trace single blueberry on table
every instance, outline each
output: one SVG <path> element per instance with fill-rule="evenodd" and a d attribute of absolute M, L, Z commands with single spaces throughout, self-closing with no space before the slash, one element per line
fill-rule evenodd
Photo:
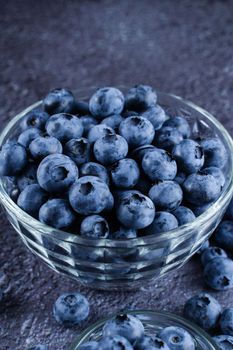
<path fill-rule="evenodd" d="M 109 234 L 109 227 L 107 222 L 104 218 L 99 215 L 91 215 L 86 217 L 85 217 L 81 223 L 80 230 L 80 235 L 86 238 L 97 239 L 107 238 Z"/>
<path fill-rule="evenodd" d="M 216 327 L 221 313 L 221 307 L 218 301 L 210 295 L 206 293 L 201 293 L 190 298 L 185 304 L 184 309 L 184 316 L 188 319 L 197 324 L 201 327 L 206 330 L 210 330 Z"/>
<path fill-rule="evenodd" d="M 129 191 L 122 196 L 117 204 L 116 210 L 116 214 L 119 221 L 126 227 L 135 229 L 139 229 L 144 228 L 150 225 L 154 218 L 155 212 L 155 208 L 153 203 L 150 198 L 136 191 Z"/>
<path fill-rule="evenodd" d="M 233 336 L 229 335 L 218 335 L 213 337 L 214 340 L 217 344 L 219 348 L 219 350 L 232 350 L 233 348 Z"/>
<path fill-rule="evenodd" d="M 154 105 L 141 114 L 141 116 L 149 120 L 152 124 L 154 128 L 154 130 L 157 130 L 161 128 L 166 118 L 166 115 L 164 110 L 158 105 Z"/>
<path fill-rule="evenodd" d="M 220 323 L 220 328 L 223 334 L 227 334 L 228 335 L 233 336 L 233 309 L 232 307 L 224 310 L 220 318 L 219 325 Z"/>
<path fill-rule="evenodd" d="M 101 339 L 99 342 L 99 350 L 133 350 L 133 348 L 129 341 L 125 338 L 121 336 L 117 335 L 113 336 L 110 336 L 101 338 Z"/>
<path fill-rule="evenodd" d="M 126 118 L 122 121 L 119 127 L 119 134 L 125 138 L 130 148 L 135 148 L 152 143 L 155 134 L 153 125 L 152 124 L 149 120 L 143 117 L 139 116 L 134 116 Z"/>
<path fill-rule="evenodd" d="M 34 109 L 26 114 L 22 119 L 20 126 L 23 131 L 33 127 L 34 128 L 42 129 L 43 130 L 47 121 L 49 118 L 49 114 L 43 111 L 38 109 Z"/>
<path fill-rule="evenodd" d="M 90 143 L 90 144 L 94 144 L 98 139 L 103 137 L 107 135 L 110 135 L 115 133 L 113 129 L 110 127 L 104 124 L 99 124 L 94 126 L 89 130 L 87 138 Z"/>
<path fill-rule="evenodd" d="M 185 329 L 178 327 L 174 326 L 170 326 L 163 329 L 159 332 L 159 337 L 167 344 L 169 349 L 172 350 L 195 350 L 196 346 L 193 338 Z"/>
<path fill-rule="evenodd" d="M 58 153 L 62 153 L 63 147 L 62 149 L 62 145 L 59 140 L 54 137 L 48 136 L 39 136 L 33 140 L 29 145 L 29 149 L 30 153 L 35 160 L 40 160 L 51 154 Z"/>
<path fill-rule="evenodd" d="M 89 315 L 89 303 L 85 296 L 81 294 L 76 292 L 77 293 L 65 293 L 60 296 L 56 301 L 54 305 L 53 310 L 54 316 L 57 322 L 66 326 L 70 326 L 79 324 L 83 321 L 86 320 Z"/>
<path fill-rule="evenodd" d="M 126 140 L 121 136 L 114 133 L 115 134 L 107 135 L 97 140 L 94 145 L 94 155 L 96 159 L 96 160 L 105 165 L 110 165 L 121 159 L 125 158 L 128 152 L 128 145 Z"/>
<path fill-rule="evenodd" d="M 140 171 L 138 166 L 135 160 L 128 158 L 124 158 L 115 163 L 111 166 L 111 176 L 113 184 L 117 187 L 122 188 L 132 188 L 136 185 L 139 180 L 140 175 Z"/>
<path fill-rule="evenodd" d="M 43 102 L 43 107 L 45 111 L 51 115 L 53 114 L 62 113 L 70 113 L 74 107 L 75 100 L 73 95 L 72 92 L 66 89 L 62 88 L 56 88 L 58 89 L 51 90 L 44 99 Z"/>
<path fill-rule="evenodd" d="M 136 86 L 130 89 L 126 95 L 125 100 L 125 105 L 127 110 L 130 110 L 140 112 L 144 111 L 149 108 L 156 105 L 157 99 L 157 95 L 155 91 L 152 87 L 145 85 L 136 85 Z"/>
<path fill-rule="evenodd" d="M 124 314 L 125 313 L 120 313 L 113 319 L 111 319 L 106 322 L 103 328 L 103 336 L 106 337 L 111 337 L 120 336 L 125 338 L 132 344 L 136 341 L 140 339 L 144 336 L 144 327 L 142 323 L 136 316 Z"/>
<path fill-rule="evenodd" d="M 62 193 L 68 189 L 75 181 L 78 177 L 79 172 L 77 167 L 75 163 L 67 156 L 62 154 L 51 154 L 43 159 L 39 166 L 37 170 L 37 177 L 39 185 L 45 190 L 51 193 Z"/>
<path fill-rule="evenodd" d="M 185 139 L 190 137 L 191 133 L 191 130 L 189 124 L 185 118 L 180 116 L 174 116 L 165 121 L 166 122 L 162 125 L 176 128 L 182 135 Z"/>
<path fill-rule="evenodd" d="M 87 162 L 80 167 L 80 177 L 88 175 L 90 175 L 98 177 L 104 181 L 108 186 L 109 184 L 109 177 L 107 169 L 102 165 L 98 163 L 92 162 Z"/>
<path fill-rule="evenodd" d="M 89 108 L 92 115 L 101 120 L 111 115 L 116 114 L 120 114 L 122 111 L 124 107 L 124 97 L 120 90 L 116 88 L 112 87 L 105 87 L 97 90 L 90 99 L 89 104 Z"/>
<path fill-rule="evenodd" d="M 46 124 L 46 130 L 48 134 L 48 135 L 52 136 L 56 138 L 61 142 L 66 142 L 72 139 L 80 138 L 82 136 L 83 132 L 83 127 L 82 123 L 78 117 L 70 114 L 64 113 L 58 113 L 60 114 L 55 114 L 50 117 Z"/>
<path fill-rule="evenodd" d="M 210 175 L 214 176 L 214 177 L 219 184 L 222 190 L 225 184 L 225 177 L 223 173 L 220 168 L 214 167 L 213 166 L 211 167 L 205 168 L 201 170 L 200 171 L 201 174 L 205 174 L 206 175 L 210 174 Z"/>
<path fill-rule="evenodd" d="M 74 161 L 77 166 L 81 165 L 89 161 L 91 157 L 91 146 L 87 139 L 85 138 L 80 138 L 76 139 L 72 139 L 67 142 L 64 147 L 64 153 L 68 156 Z"/>
<path fill-rule="evenodd" d="M 206 266 L 208 262 L 218 257 L 225 257 L 226 259 L 227 255 L 226 252 L 222 249 L 218 247 L 211 246 L 204 250 L 201 255 L 201 261 L 203 266 Z"/>
<path fill-rule="evenodd" d="M 146 175 L 152 180 L 172 180 L 175 178 L 177 171 L 177 165 L 175 160 L 171 158 L 171 156 L 164 150 L 156 148 L 149 150 L 144 154 L 144 155 L 142 159 L 142 167 Z"/>
<path fill-rule="evenodd" d="M 134 350 L 158 350 L 156 349 L 165 350 L 170 350 L 170 349 L 164 341 L 160 338 L 156 336 L 157 337 L 153 337 L 145 336 L 135 342 L 134 345 Z"/>
<path fill-rule="evenodd" d="M 42 134 L 41 130 L 37 128 L 33 127 L 35 128 L 31 128 L 27 129 L 20 134 L 18 138 L 18 143 L 23 146 L 23 147 L 28 148 L 31 142 L 36 138 Z"/>
<path fill-rule="evenodd" d="M 233 249 L 233 221 L 229 220 L 225 220 L 221 222 L 217 228 L 214 234 L 214 239 L 217 245 L 222 248 L 228 250 L 228 249 L 231 250 Z"/>
<path fill-rule="evenodd" d="M 88 341 L 90 342 L 86 342 L 82 344 L 79 346 L 79 350 L 97 350 L 101 349 L 99 347 L 99 343 L 95 341 Z"/>
<path fill-rule="evenodd" d="M 73 224 L 75 220 L 75 214 L 70 206 L 68 201 L 64 199 L 60 199 L 56 198 L 55 199 L 51 199 L 46 202 L 41 207 L 39 211 L 39 220 L 44 223 L 55 228 L 59 229 L 63 229 L 67 228 Z"/>
<path fill-rule="evenodd" d="M 80 178 L 74 183 L 69 192 L 69 198 L 71 205 L 76 212 L 83 215 L 97 214 L 102 212 L 102 211 L 111 209 L 113 207 L 114 201 L 113 197 L 107 185 L 104 181 L 97 177 L 93 176 L 85 176 Z"/>
<path fill-rule="evenodd" d="M 20 191 L 23 191 L 24 188 L 29 185 L 37 183 L 37 165 L 33 162 L 29 162 L 27 166 L 24 169 L 22 173 L 18 176 L 16 178 L 17 185 Z"/>
<path fill-rule="evenodd" d="M 83 128 L 84 132 L 83 130 L 83 135 L 86 136 L 87 136 L 90 129 L 94 126 L 98 124 L 98 122 L 93 116 L 89 115 L 86 115 L 79 117 L 80 122 L 81 121 Z"/>
<path fill-rule="evenodd" d="M 228 158 L 227 151 L 225 147 L 220 139 L 216 137 L 217 138 L 209 138 L 203 139 L 200 143 L 201 146 L 204 151 L 205 159 L 205 167 L 209 167 L 213 166 L 217 167 L 221 169 L 225 166 L 226 163 Z"/>
<path fill-rule="evenodd" d="M 157 147 L 164 149 L 171 152 L 174 146 L 179 144 L 183 139 L 183 137 L 182 135 L 176 128 L 168 126 L 162 126 L 157 132 L 156 130 L 154 142 L 155 143 Z"/>
<path fill-rule="evenodd" d="M 194 204 L 196 206 L 200 206 L 207 203 L 215 201 L 220 195 L 221 191 L 221 187 L 219 183 L 213 175 L 197 173 L 188 176 L 183 184 L 184 196 L 186 200 L 190 203 Z"/>
<path fill-rule="evenodd" d="M 171 211 L 176 209 L 181 203 L 183 198 L 183 193 L 181 187 L 176 182 L 172 181 L 161 181 L 152 186 L 149 192 L 149 196 L 153 202 L 156 208 L 167 211 Z"/>
<path fill-rule="evenodd" d="M 107 117 L 101 121 L 101 124 L 105 124 L 105 125 L 110 127 L 115 130 L 118 130 L 120 124 L 123 120 L 123 117 L 119 114 L 115 114 L 113 115 L 112 115 L 108 117 Z"/>
<path fill-rule="evenodd" d="M 8 142 L 3 145 L 0 152 L 0 175 L 3 176 L 13 176 L 18 174 L 24 169 L 28 162 L 27 155 L 26 151 L 24 147 L 18 143 L 12 142 Z"/>
<path fill-rule="evenodd" d="M 228 220 L 232 220 L 233 222 L 233 198 L 232 198 L 225 214 L 225 218 Z"/>
<path fill-rule="evenodd" d="M 184 206 L 179 206 L 178 208 L 173 211 L 173 215 L 175 216 L 178 221 L 179 226 L 181 226 L 191 222 L 195 220 L 196 217 L 192 211 L 192 210 Z"/>
<path fill-rule="evenodd" d="M 22 209 L 29 214 L 34 217 L 38 217 L 38 214 L 41 207 L 47 200 L 48 198 L 48 193 L 41 188 L 38 184 L 32 184 L 27 186 L 26 186 L 22 192 L 20 194 L 17 200 L 17 205 Z"/>
<path fill-rule="evenodd" d="M 179 143 L 180 144 L 175 145 L 172 151 L 172 155 L 173 157 L 176 161 L 180 170 L 181 170 L 188 174 L 195 173 L 199 171 L 203 165 L 204 163 L 204 154 L 202 149 L 198 143 L 190 139 L 184 139 L 184 140 Z"/>
<path fill-rule="evenodd" d="M 49 350 L 48 346 L 43 344 L 38 344 L 36 345 L 28 348 L 25 350 Z"/>
<path fill-rule="evenodd" d="M 213 289 L 222 291 L 227 290 L 233 288 L 233 262 L 232 260 L 228 258 L 219 257 L 212 260 L 208 263 L 207 264 L 204 269 L 204 279 L 207 285 Z"/>
<path fill-rule="evenodd" d="M 174 229 L 178 227 L 178 222 L 175 216 L 172 214 L 168 212 L 164 212 L 162 211 L 160 212 L 156 212 L 155 215 L 154 219 L 150 226 L 147 227 L 144 231 L 144 232 L 146 235 L 150 235 L 160 233 L 167 232 Z"/>

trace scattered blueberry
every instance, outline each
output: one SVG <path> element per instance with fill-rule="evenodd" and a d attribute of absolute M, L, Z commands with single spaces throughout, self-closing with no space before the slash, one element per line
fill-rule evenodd
<path fill-rule="evenodd" d="M 233 288 L 233 263 L 232 259 L 219 257 L 212 260 L 208 263 L 207 264 L 204 269 L 204 278 L 207 285 L 214 289 L 224 291 L 222 290 L 227 290 Z"/>
<path fill-rule="evenodd" d="M 0 175 L 3 176 L 12 176 L 16 175 L 22 171 L 28 163 L 26 151 L 24 147 L 18 143 L 10 142 L 8 142 L 2 146 L 0 153 Z"/>
<path fill-rule="evenodd" d="M 78 119 L 81 121 L 83 128 L 84 132 L 83 130 L 83 133 L 86 137 L 89 131 L 90 131 L 92 127 L 98 124 L 98 122 L 93 116 L 89 115 L 86 115 L 82 116 Z"/>
<path fill-rule="evenodd" d="M 52 136 L 56 138 L 61 142 L 66 142 L 72 139 L 80 138 L 82 136 L 83 132 L 83 127 L 82 123 L 78 117 L 70 114 L 64 113 L 58 113 L 60 114 L 55 114 L 50 117 L 46 124 L 46 130 L 48 134 L 48 135 Z"/>
<path fill-rule="evenodd" d="M 165 111 L 157 104 L 149 108 L 144 112 L 140 115 L 143 117 L 149 120 L 152 124 L 154 128 L 154 130 L 156 130 L 160 129 L 164 122 L 166 118 L 166 116 Z"/>
<path fill-rule="evenodd" d="M 226 149 L 225 147 L 219 138 L 207 138 L 203 140 L 199 143 L 204 151 L 205 159 L 205 166 L 208 167 L 214 166 L 219 168 L 223 168 L 224 167 L 226 163 L 228 158 Z"/>
<path fill-rule="evenodd" d="M 69 227 L 74 223 L 75 219 L 75 215 L 67 200 L 55 198 L 55 199 L 48 200 L 45 204 L 42 205 L 39 211 L 39 217 L 40 221 L 48 225 L 58 229 L 64 229 Z"/>
<path fill-rule="evenodd" d="M 162 212 L 156 212 L 155 215 L 154 219 L 150 226 L 147 227 L 144 232 L 149 235 L 160 233 L 167 232 L 174 229 L 178 227 L 178 222 L 175 216 L 172 214 L 168 212 L 164 212 L 160 211 Z"/>
<path fill-rule="evenodd" d="M 104 124 L 110 127 L 115 130 L 118 130 L 120 124 L 123 120 L 123 117 L 119 114 L 116 114 L 112 115 L 108 117 L 107 117 L 101 121 L 101 124 Z"/>
<path fill-rule="evenodd" d="M 131 188 L 135 186 L 139 180 L 140 172 L 139 168 L 135 160 L 128 158 L 124 158 L 115 163 L 111 166 L 111 176 L 113 184 L 117 187 L 122 188 Z"/>
<path fill-rule="evenodd" d="M 225 334 L 232 336 L 233 336 L 233 308 L 226 308 L 221 315 L 220 320 L 219 322 L 222 333 Z"/>
<path fill-rule="evenodd" d="M 171 151 L 175 145 L 177 145 L 183 140 L 183 136 L 182 135 L 176 128 L 167 126 L 168 127 L 164 127 L 164 126 L 157 131 L 156 130 L 155 137 L 155 143 L 158 147 L 166 150 Z"/>
<path fill-rule="evenodd" d="M 221 307 L 217 300 L 210 295 L 206 293 L 201 293 L 196 295 L 188 300 L 185 304 L 184 311 L 184 316 L 188 319 L 199 325 L 201 327 L 206 330 L 210 330 L 216 327 L 221 313 Z"/>
<path fill-rule="evenodd" d="M 63 148 L 59 140 L 53 137 L 49 136 L 40 136 L 36 138 L 29 144 L 29 150 L 32 156 L 35 160 L 40 160 L 51 154 L 58 153 L 62 153 Z"/>
<path fill-rule="evenodd" d="M 179 327 L 171 326 L 170 326 L 163 329 L 159 332 L 159 336 L 168 346 L 170 350 L 195 350 L 196 346 L 195 345 L 194 339 L 192 337 L 185 329 Z"/>
<path fill-rule="evenodd" d="M 225 220 L 221 222 L 217 228 L 214 234 L 214 239 L 217 245 L 222 248 L 228 250 L 228 249 L 232 250 L 233 248 L 233 221 L 227 220 Z"/>
<path fill-rule="evenodd" d="M 43 106 L 45 111 L 50 114 L 65 113 L 70 113 L 74 107 L 74 97 L 72 93 L 68 90 L 63 88 L 58 88 L 49 92 L 47 96 L 44 98 L 43 102 Z"/>
<path fill-rule="evenodd" d="M 113 129 L 110 127 L 104 124 L 100 124 L 93 126 L 90 130 L 87 137 L 90 144 L 94 144 L 96 140 L 103 137 L 107 135 L 111 135 L 115 133 Z"/>
<path fill-rule="evenodd" d="M 107 238 L 109 234 L 109 227 L 107 222 L 104 218 L 99 215 L 92 215 L 85 217 L 81 224 L 80 229 L 80 235 L 86 238 L 90 238 L 97 239 Z"/>
<path fill-rule="evenodd" d="M 157 95 L 155 91 L 152 87 L 145 85 L 138 85 L 129 90 L 125 98 L 125 103 L 126 107 L 128 110 L 137 111 L 139 112 L 144 111 L 149 108 L 156 105 L 157 99 Z"/>
<path fill-rule="evenodd" d="M 107 169 L 102 165 L 94 162 L 87 162 L 80 167 L 80 177 L 83 176 L 89 175 L 96 176 L 103 180 L 108 186 L 109 184 L 109 177 Z"/>
<path fill-rule="evenodd" d="M 32 184 L 27 186 L 26 186 L 22 192 L 20 194 L 17 200 L 17 205 L 27 213 L 34 217 L 38 217 L 38 214 L 41 207 L 47 200 L 48 198 L 48 194 L 37 184 Z"/>
<path fill-rule="evenodd" d="M 149 192 L 149 196 L 152 200 L 156 208 L 163 210 L 167 211 L 165 210 L 171 211 L 175 209 L 181 204 L 183 197 L 183 193 L 181 187 L 176 182 L 172 181 L 162 181 L 152 186 Z"/>
<path fill-rule="evenodd" d="M 96 160 L 105 165 L 110 164 L 112 164 L 121 159 L 125 158 L 128 152 L 128 145 L 125 139 L 121 136 L 114 133 L 115 134 L 107 135 L 97 140 L 94 145 L 94 153 Z"/>
<path fill-rule="evenodd" d="M 229 350 L 233 349 L 233 336 L 227 335 L 221 335 L 213 337 L 214 340 L 217 344 L 219 348 L 219 350 Z"/>
<path fill-rule="evenodd" d="M 191 209 L 188 208 L 183 206 L 179 206 L 178 208 L 173 211 L 173 215 L 175 216 L 178 221 L 179 226 L 181 226 L 191 222 L 195 220 L 196 216 L 194 214 Z"/>
<path fill-rule="evenodd" d="M 80 138 L 76 139 L 72 139 L 67 142 L 64 147 L 64 153 L 68 156 L 74 161 L 77 166 L 81 165 L 89 161 L 91 157 L 91 146 L 87 139 L 85 138 Z"/>
<path fill-rule="evenodd" d="M 99 350 L 133 350 L 133 348 L 129 341 L 125 338 L 121 336 L 116 335 L 114 336 L 104 337 L 100 340 L 99 345 Z"/>
<path fill-rule="evenodd" d="M 173 148 L 172 153 L 173 158 L 175 159 L 180 169 L 185 172 L 189 174 L 198 172 L 200 170 L 204 163 L 204 154 L 202 149 L 198 143 L 190 139 L 185 139 L 182 141 Z"/>
<path fill-rule="evenodd" d="M 41 129 L 43 130 L 48 119 L 49 119 L 49 115 L 45 112 L 41 110 L 37 109 L 34 109 L 26 114 L 22 119 L 21 123 L 20 124 L 22 130 L 26 130 L 30 128 L 36 128 Z"/>
<path fill-rule="evenodd" d="M 89 314 L 89 304 L 87 300 L 82 294 L 78 293 L 64 293 L 55 302 L 53 310 L 54 316 L 57 322 L 64 325 L 69 326 L 80 324 L 82 321 L 86 320 Z"/>
<path fill-rule="evenodd" d="M 90 99 L 89 104 L 89 108 L 93 116 L 94 116 L 98 119 L 104 119 L 104 118 L 114 114 L 119 114 L 122 112 L 124 105 L 124 97 L 120 90 L 117 89 L 113 87 L 104 87 L 106 88 L 102 88 L 98 89 Z"/>
<path fill-rule="evenodd" d="M 37 128 L 33 127 L 35 128 L 31 128 L 27 129 L 20 134 L 18 138 L 18 143 L 23 146 L 23 147 L 28 148 L 31 142 L 36 138 L 41 135 L 41 130 Z"/>
<path fill-rule="evenodd" d="M 189 138 L 191 134 L 191 130 L 189 124 L 185 118 L 180 116 L 174 116 L 165 121 L 166 122 L 162 125 L 176 128 L 181 134 L 185 139 Z"/>
<path fill-rule="evenodd" d="M 227 256 L 226 252 L 222 249 L 218 247 L 217 247 L 212 246 L 207 248 L 202 252 L 201 257 L 201 261 L 203 266 L 206 266 L 209 261 L 210 261 L 217 257 L 227 257 Z"/>

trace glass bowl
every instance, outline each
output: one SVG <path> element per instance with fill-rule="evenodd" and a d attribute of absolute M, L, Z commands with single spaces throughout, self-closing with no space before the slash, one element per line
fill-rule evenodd
<path fill-rule="evenodd" d="M 168 232 L 125 240 L 98 239 L 98 240 L 85 239 L 77 234 L 73 234 L 50 227 L 33 218 L 23 211 L 14 203 L 6 192 L 4 178 L 0 178 L 0 200 L 6 212 L 10 222 L 30 250 L 38 256 L 54 270 L 73 278 L 85 285 L 95 289 L 118 290 L 130 290 L 142 287 L 146 283 L 162 276 L 166 273 L 182 266 L 201 246 L 209 237 L 220 221 L 229 203 L 233 193 L 233 143 L 231 137 L 225 129 L 212 115 L 190 102 L 185 101 L 181 98 L 170 94 L 158 93 L 158 102 L 166 111 L 168 115 L 183 115 L 191 125 L 194 137 L 207 137 L 211 135 L 216 135 L 223 141 L 228 153 L 228 160 L 225 170 L 226 184 L 218 200 L 193 222 Z M 13 137 L 19 131 L 19 124 L 23 116 L 31 110 L 41 105 L 41 100 L 25 110 L 10 121 L 0 135 L 0 148 L 8 137 Z M 85 95 L 90 97 L 94 89 L 90 89 L 84 93 L 76 94 L 81 99 L 85 99 Z"/>
<path fill-rule="evenodd" d="M 135 310 L 133 311 L 124 311 L 124 313 L 130 314 L 138 317 L 142 322 L 145 328 L 145 334 L 151 336 L 155 336 L 162 328 L 170 326 L 175 326 L 183 328 L 190 333 L 193 337 L 195 341 L 196 345 L 196 350 L 219 350 L 219 349 L 211 337 L 207 333 L 197 326 L 183 318 L 168 312 L 160 311 Z M 82 332 L 73 345 L 70 350 L 78 350 L 80 345 L 88 341 L 99 340 L 102 334 L 102 330 L 104 323 L 108 320 L 113 318 L 114 316 L 99 321 Z"/>

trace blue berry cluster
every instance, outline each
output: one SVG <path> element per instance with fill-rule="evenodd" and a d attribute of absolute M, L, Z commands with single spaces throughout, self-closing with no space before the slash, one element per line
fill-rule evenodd
<path fill-rule="evenodd" d="M 76 100 L 72 92 L 65 89 L 57 89 L 50 91 L 44 99 L 42 108 L 33 110 L 23 117 L 21 122 L 19 135 L 7 141 L 0 150 L 0 175 L 5 176 L 7 192 L 20 208 L 42 222 L 55 228 L 77 233 L 88 238 L 101 238 L 122 239 L 132 237 L 125 232 L 134 232 L 133 237 L 165 232 L 191 222 L 217 199 L 220 195 L 225 183 L 225 178 L 222 170 L 227 160 L 227 153 L 225 147 L 217 137 L 200 140 L 195 139 L 190 126 L 186 119 L 179 115 L 170 117 L 158 103 L 156 91 L 149 86 L 139 85 L 127 91 L 125 97 L 119 89 L 112 87 L 100 88 L 92 95 L 88 103 Z"/>

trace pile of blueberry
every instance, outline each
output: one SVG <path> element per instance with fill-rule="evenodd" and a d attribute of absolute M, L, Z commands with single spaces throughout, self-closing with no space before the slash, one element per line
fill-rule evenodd
<path fill-rule="evenodd" d="M 157 94 L 150 86 L 139 85 L 130 89 L 125 96 L 117 88 L 109 87 L 98 89 L 90 99 L 88 103 L 76 100 L 71 92 L 65 89 L 55 89 L 48 94 L 43 101 L 42 108 L 32 110 L 21 121 L 19 134 L 8 140 L 2 147 L 0 154 L 0 175 L 5 176 L 7 192 L 20 208 L 42 222 L 55 228 L 77 233 L 87 238 L 100 238 L 123 239 L 169 231 L 192 221 L 209 207 L 220 195 L 226 179 L 222 170 L 227 161 L 227 152 L 219 138 L 215 136 L 203 139 L 196 139 L 186 119 L 179 115 L 171 117 L 157 103 Z"/>

